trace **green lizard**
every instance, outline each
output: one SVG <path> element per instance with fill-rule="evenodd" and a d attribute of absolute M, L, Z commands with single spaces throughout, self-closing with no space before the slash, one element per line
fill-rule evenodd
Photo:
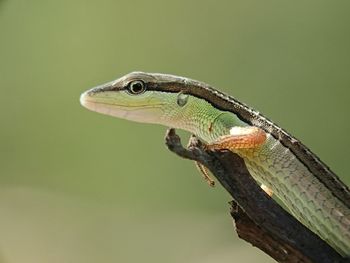
<path fill-rule="evenodd" d="M 255 180 L 263 184 L 265 190 L 269 193 L 273 192 L 288 208 L 296 218 L 327 242 L 344 256 L 350 256 L 350 190 L 340 180 L 321 160 L 299 141 L 265 117 L 244 104 L 229 96 L 216 90 L 208 85 L 194 80 L 171 75 L 137 72 L 133 72 L 113 81 L 87 91 L 81 95 L 80 101 L 83 106 L 93 111 L 121 118 L 139 122 L 160 124 L 189 131 L 206 141 L 211 149 L 228 149 L 238 154 L 244 159 L 249 171 Z M 212 180 L 206 174 L 208 181 Z"/>

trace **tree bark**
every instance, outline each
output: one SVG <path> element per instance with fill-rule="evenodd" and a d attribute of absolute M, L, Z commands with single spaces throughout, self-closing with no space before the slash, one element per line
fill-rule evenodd
<path fill-rule="evenodd" d="M 251 176 L 242 158 L 230 151 L 212 151 L 206 150 L 202 143 L 194 136 L 191 137 L 189 145 L 187 149 L 182 146 L 180 139 L 176 134 L 174 129 L 168 129 L 166 136 L 166 144 L 169 150 L 184 158 L 196 161 L 207 167 L 232 197 L 234 201 L 231 202 L 231 215 L 234 220 L 238 236 L 260 249 L 279 262 L 313 262 L 317 263 L 350 262 L 350 260 L 344 258 L 340 255 L 324 241 L 298 221 L 286 211 L 263 191 Z"/>

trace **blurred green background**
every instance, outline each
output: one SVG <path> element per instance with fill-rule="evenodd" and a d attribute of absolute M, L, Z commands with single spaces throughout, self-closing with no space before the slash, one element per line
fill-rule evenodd
<path fill-rule="evenodd" d="M 247 103 L 268 116 L 300 139 L 324 160 L 349 185 L 348 165 L 350 150 L 349 130 L 350 58 L 350 1 L 279 1 L 275 0 L 197 1 L 78 1 L 0 0 L 0 88 L 1 92 L 0 115 L 0 262 L 12 263 L 25 262 L 144 262 L 274 262 L 270 258 L 236 237 L 228 211 L 230 198 L 220 186 L 212 190 L 207 186 L 191 162 L 179 159 L 165 148 L 163 140 L 165 127 L 133 123 L 90 112 L 79 105 L 79 94 L 87 89 L 136 70 L 177 74 L 207 82 Z"/>

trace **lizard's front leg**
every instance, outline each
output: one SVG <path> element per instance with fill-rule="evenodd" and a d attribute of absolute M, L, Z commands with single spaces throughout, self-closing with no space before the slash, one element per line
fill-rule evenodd
<path fill-rule="evenodd" d="M 241 127 L 235 126 L 230 129 L 230 134 L 219 137 L 217 140 L 210 144 L 206 145 L 206 148 L 210 150 L 220 150 L 225 149 L 229 150 L 234 151 L 238 149 L 250 149 L 254 148 L 259 147 L 266 141 L 266 133 L 261 129 L 257 127 L 251 126 L 245 127 Z M 210 177 L 208 169 L 200 163 L 196 162 L 196 164 L 199 170 L 203 175 L 204 179 L 208 182 L 210 186 L 214 186 L 214 180 Z M 264 185 L 261 185 L 261 187 L 270 197 L 273 193 L 271 189 Z"/>

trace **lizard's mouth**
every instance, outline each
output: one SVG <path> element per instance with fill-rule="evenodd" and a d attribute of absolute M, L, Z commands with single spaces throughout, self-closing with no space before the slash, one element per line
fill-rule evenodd
<path fill-rule="evenodd" d="M 162 107 L 165 105 L 160 103 L 156 104 L 147 104 L 145 103 L 134 105 L 125 101 L 112 101 L 107 98 L 95 97 L 87 91 L 81 95 L 80 100 L 81 105 L 90 110 L 96 112 L 111 116 L 130 120 L 138 122 L 151 123 L 159 123 L 160 117 L 163 115 L 162 111 Z"/>
<path fill-rule="evenodd" d="M 98 108 L 113 108 L 113 107 L 132 111 L 134 110 L 152 108 L 160 108 L 160 107 L 165 105 L 164 103 L 160 103 L 154 104 L 156 103 L 149 104 L 151 103 L 139 104 L 135 105 L 125 102 L 124 104 L 122 101 L 118 102 L 114 101 L 112 102 L 102 98 L 95 98 L 91 96 L 90 96 L 89 92 L 84 92 L 80 97 L 80 102 L 82 106 L 93 111 L 97 111 Z"/>

